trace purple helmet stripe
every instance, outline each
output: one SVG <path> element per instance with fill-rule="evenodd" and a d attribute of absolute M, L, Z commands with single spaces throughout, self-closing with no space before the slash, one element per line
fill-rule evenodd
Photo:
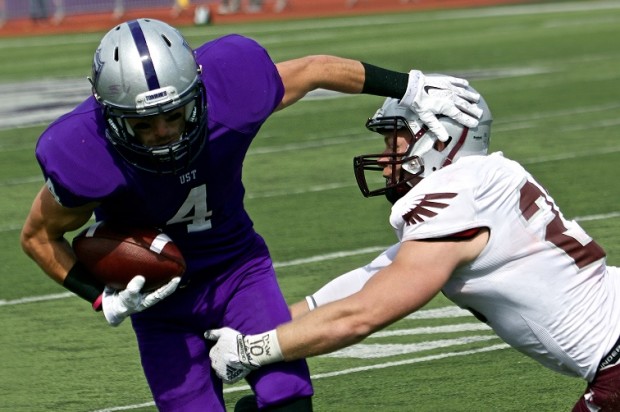
<path fill-rule="evenodd" d="M 141 26 L 137 20 L 133 20 L 128 23 L 129 27 L 140 56 L 149 90 L 152 90 L 160 88 L 160 86 L 147 44 Z"/>

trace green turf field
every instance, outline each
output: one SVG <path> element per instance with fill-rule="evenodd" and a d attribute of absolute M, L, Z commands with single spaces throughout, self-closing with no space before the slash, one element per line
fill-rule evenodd
<path fill-rule="evenodd" d="M 235 31 L 260 40 L 277 62 L 307 54 L 336 54 L 404 71 L 414 68 L 465 76 L 485 96 L 495 116 L 491 148 L 523 163 L 549 190 L 567 218 L 575 218 L 607 250 L 609 263 L 620 266 L 620 202 L 620 142 L 617 131 L 620 124 L 620 4 L 616 1 L 580 1 L 534 5 L 255 24 L 181 28 L 192 45 Z M 0 411 L 155 411 L 142 371 L 129 321 L 112 329 L 83 302 L 49 280 L 19 249 L 19 230 L 42 180 L 33 155 L 33 146 L 45 123 L 27 126 L 0 128 Z M 383 100 L 369 95 L 308 99 L 270 118 L 246 159 L 247 204 L 257 227 L 269 242 L 285 295 L 292 302 L 312 292 L 330 278 L 365 263 L 395 239 L 387 221 L 389 206 L 383 199 L 364 199 L 358 191 L 352 171 L 352 156 L 382 149 L 382 140 L 366 132 L 363 124 Z M 481 324 L 439 296 L 417 315 L 403 320 L 344 353 L 309 359 L 316 391 L 316 411 L 568 411 L 584 388 L 584 382 L 554 374 L 506 346 Z M 0 87 L 23 81 L 25 91 L 36 81 L 54 81 L 45 95 L 34 92 L 35 99 L 61 103 L 66 100 L 65 82 L 77 81 L 72 93 L 88 95 L 91 57 L 102 34 L 0 39 Z M 21 104 L 22 111 L 0 119 L 0 125 L 28 111 L 31 104 L 3 94 L 4 105 Z M 249 390 L 241 383 L 225 390 L 229 407 Z"/>

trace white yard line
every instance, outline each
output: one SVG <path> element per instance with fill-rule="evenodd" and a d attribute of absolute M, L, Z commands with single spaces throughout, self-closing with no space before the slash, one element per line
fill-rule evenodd
<path fill-rule="evenodd" d="M 408 354 L 437 349 L 441 349 L 478 342 L 482 342 L 499 339 L 496 335 L 473 335 L 471 336 L 466 336 L 450 339 L 442 339 L 403 344 L 399 343 L 395 344 L 370 344 L 360 343 L 320 356 L 324 358 L 341 358 L 368 359 L 383 358 Z"/>

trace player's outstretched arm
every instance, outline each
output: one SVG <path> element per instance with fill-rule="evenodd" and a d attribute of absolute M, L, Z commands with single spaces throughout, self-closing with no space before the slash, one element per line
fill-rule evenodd
<path fill-rule="evenodd" d="M 407 74 L 385 69 L 359 61 L 326 55 L 314 55 L 278 63 L 277 68 L 284 85 L 285 93 L 278 110 L 286 107 L 298 101 L 309 92 L 321 88 L 351 94 L 362 93 L 401 99 L 401 103 L 410 107 L 419 114 L 422 119 L 441 141 L 447 141 L 449 136 L 445 128 L 437 119 L 436 115 L 445 115 L 468 127 L 475 127 L 483 111 L 476 104 L 481 96 L 467 89 L 468 82 L 464 79 L 441 75 L 425 76 L 421 71 L 413 70 Z"/>
<path fill-rule="evenodd" d="M 292 360 L 327 353 L 358 342 L 374 331 L 409 313 L 425 303 L 439 290 L 442 284 L 440 278 L 429 273 L 427 277 L 416 275 L 415 269 L 404 257 L 409 247 L 401 247 L 399 254 L 401 258 L 381 270 L 368 281 L 360 291 L 346 298 L 330 303 L 273 330 L 253 335 L 243 335 L 229 327 L 205 332 L 206 339 L 217 341 L 210 353 L 212 366 L 217 374 L 227 383 L 232 383 L 259 367 L 282 360 Z"/>
<path fill-rule="evenodd" d="M 475 258 L 485 246 L 488 239 L 487 231 L 468 241 L 455 242 L 451 241 L 408 241 L 402 243 L 393 262 L 371 277 L 359 292 L 321 307 L 273 330 L 254 335 L 243 335 L 229 328 L 206 331 L 205 337 L 216 342 L 210 353 L 213 369 L 226 383 L 240 379 L 252 370 L 264 365 L 282 360 L 291 360 L 324 354 L 359 342 L 370 334 L 419 309 L 439 292 L 456 267 Z"/>

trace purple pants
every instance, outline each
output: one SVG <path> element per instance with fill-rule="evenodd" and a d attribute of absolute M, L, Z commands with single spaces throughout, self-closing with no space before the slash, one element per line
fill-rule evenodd
<path fill-rule="evenodd" d="M 244 263 L 213 276 L 205 273 L 203 278 L 198 274 L 185 286 L 178 289 L 170 296 L 145 311 L 132 316 L 132 324 L 137 337 L 143 369 L 158 409 L 163 412 L 225 411 L 221 381 L 212 370 L 209 355 L 212 344 L 202 337 L 205 330 L 227 326 L 248 334 L 269 330 L 291 319 L 288 307 L 281 293 L 267 248 L 263 245 Z M 259 407 L 276 404 L 292 399 L 313 395 L 308 368 L 305 361 L 272 363 L 252 373 L 246 378 L 256 395 Z"/>

